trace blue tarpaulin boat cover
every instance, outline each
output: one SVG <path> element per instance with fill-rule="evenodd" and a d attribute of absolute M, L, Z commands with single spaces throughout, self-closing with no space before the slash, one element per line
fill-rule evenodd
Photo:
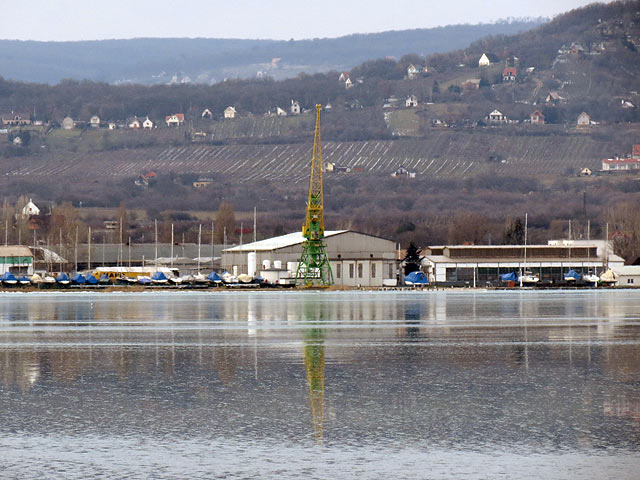
<path fill-rule="evenodd" d="M 429 282 L 427 278 L 423 272 L 419 271 L 414 271 L 405 277 L 405 281 L 406 283 L 410 283 L 414 285 L 425 285 L 429 284 Z"/>
<path fill-rule="evenodd" d="M 151 280 L 156 281 L 167 281 L 168 279 L 163 272 L 157 271 L 152 275 Z"/>
<path fill-rule="evenodd" d="M 78 273 L 77 273 L 71 279 L 73 283 L 78 284 L 85 284 L 87 280 L 82 274 Z"/>
<path fill-rule="evenodd" d="M 88 285 L 89 284 L 91 285 L 95 285 L 98 283 L 98 279 L 93 275 L 89 275 L 86 280 Z"/>
<path fill-rule="evenodd" d="M 13 273 L 6 271 L 0 278 L 0 280 L 6 282 L 17 282 L 17 279 Z"/>
<path fill-rule="evenodd" d="M 106 274 L 102 274 L 99 279 L 99 282 L 107 283 L 111 283 L 111 281 L 107 275 Z"/>
<path fill-rule="evenodd" d="M 68 276 L 66 273 L 62 272 L 56 277 L 56 281 L 59 282 L 68 282 L 70 281 Z"/>
<path fill-rule="evenodd" d="M 501 277 L 501 281 L 504 282 L 514 281 L 514 282 L 518 281 L 518 275 L 514 272 L 510 272 L 512 273 L 502 274 Z"/>
<path fill-rule="evenodd" d="M 565 279 L 568 278 L 572 278 L 576 280 L 580 280 L 582 276 L 576 271 L 572 269 L 573 270 L 569 270 L 569 272 L 565 275 Z"/>
<path fill-rule="evenodd" d="M 148 284 L 151 282 L 150 278 L 146 277 L 138 277 L 138 283 L 141 284 Z"/>
<path fill-rule="evenodd" d="M 223 281 L 221 277 L 215 272 L 211 272 L 207 277 L 207 281 L 208 280 L 212 282 L 221 282 Z"/>

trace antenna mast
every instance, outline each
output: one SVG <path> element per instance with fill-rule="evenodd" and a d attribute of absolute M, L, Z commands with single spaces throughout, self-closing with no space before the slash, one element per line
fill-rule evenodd
<path fill-rule="evenodd" d="M 333 277 L 325 247 L 324 236 L 324 217 L 323 194 L 322 167 L 321 128 L 320 116 L 321 105 L 316 104 L 316 120 L 308 197 L 305 222 L 302 228 L 302 234 L 305 239 L 302 245 L 303 249 L 296 273 L 297 283 L 308 286 L 317 285 L 333 285 Z"/>

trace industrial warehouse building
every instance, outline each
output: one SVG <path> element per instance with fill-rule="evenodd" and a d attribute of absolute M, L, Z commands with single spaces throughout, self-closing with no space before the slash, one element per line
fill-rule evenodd
<path fill-rule="evenodd" d="M 382 286 L 384 280 L 395 279 L 397 274 L 396 245 L 393 241 L 375 236 L 347 230 L 325 231 L 326 248 L 334 278 L 334 284 L 348 286 Z M 271 281 L 274 273 L 285 276 L 294 276 L 302 251 L 303 237 L 301 231 L 234 247 L 224 250 L 222 256 L 222 267 L 233 274 L 259 274 Z"/>
<path fill-rule="evenodd" d="M 624 261 L 621 257 L 612 254 L 596 242 L 591 243 L 568 241 L 552 242 L 548 245 L 530 245 L 526 247 L 526 260 L 525 256 L 525 247 L 521 245 L 503 245 L 499 246 L 477 245 L 435 246 L 424 249 L 423 269 L 429 274 L 429 278 L 440 284 L 480 286 L 501 284 L 500 275 L 523 270 L 527 270 L 539 276 L 541 283 L 561 283 L 569 270 L 575 270 L 582 274 L 590 273 L 599 274 L 606 270 L 605 265 L 615 271 L 623 267 Z"/>

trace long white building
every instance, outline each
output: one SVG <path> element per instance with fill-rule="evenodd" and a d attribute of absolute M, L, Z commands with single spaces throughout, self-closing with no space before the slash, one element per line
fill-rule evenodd
<path fill-rule="evenodd" d="M 348 230 L 325 231 L 326 252 L 329 258 L 335 284 L 347 286 L 382 286 L 384 280 L 396 279 L 398 262 L 395 242 L 380 237 Z M 226 249 L 222 254 L 222 267 L 231 273 L 238 274 L 259 274 L 268 279 L 288 277 L 294 278 L 302 250 L 303 237 L 301 231 Z"/>
<path fill-rule="evenodd" d="M 523 270 L 527 270 L 539 275 L 541 282 L 562 282 L 566 273 L 572 269 L 584 274 L 588 273 L 601 274 L 606 266 L 616 271 L 625 264 L 622 258 L 607 252 L 595 242 L 591 243 L 558 242 L 550 245 L 528 245 L 525 250 L 524 245 L 457 245 L 428 247 L 424 249 L 423 270 L 429 274 L 429 279 L 439 284 L 464 285 L 474 286 L 497 285 L 501 284 L 500 275 Z"/>

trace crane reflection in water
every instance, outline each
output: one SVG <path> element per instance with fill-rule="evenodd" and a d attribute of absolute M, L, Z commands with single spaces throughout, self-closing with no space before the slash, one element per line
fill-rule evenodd
<path fill-rule="evenodd" d="M 325 349 L 324 340 L 327 332 L 322 326 L 325 316 L 323 311 L 324 303 L 308 303 L 304 309 L 304 321 L 305 327 L 303 331 L 303 361 L 306 371 L 306 375 L 309 392 L 309 399 L 312 417 L 314 436 L 317 443 L 322 445 L 323 439 L 324 407 L 324 385 Z"/>

